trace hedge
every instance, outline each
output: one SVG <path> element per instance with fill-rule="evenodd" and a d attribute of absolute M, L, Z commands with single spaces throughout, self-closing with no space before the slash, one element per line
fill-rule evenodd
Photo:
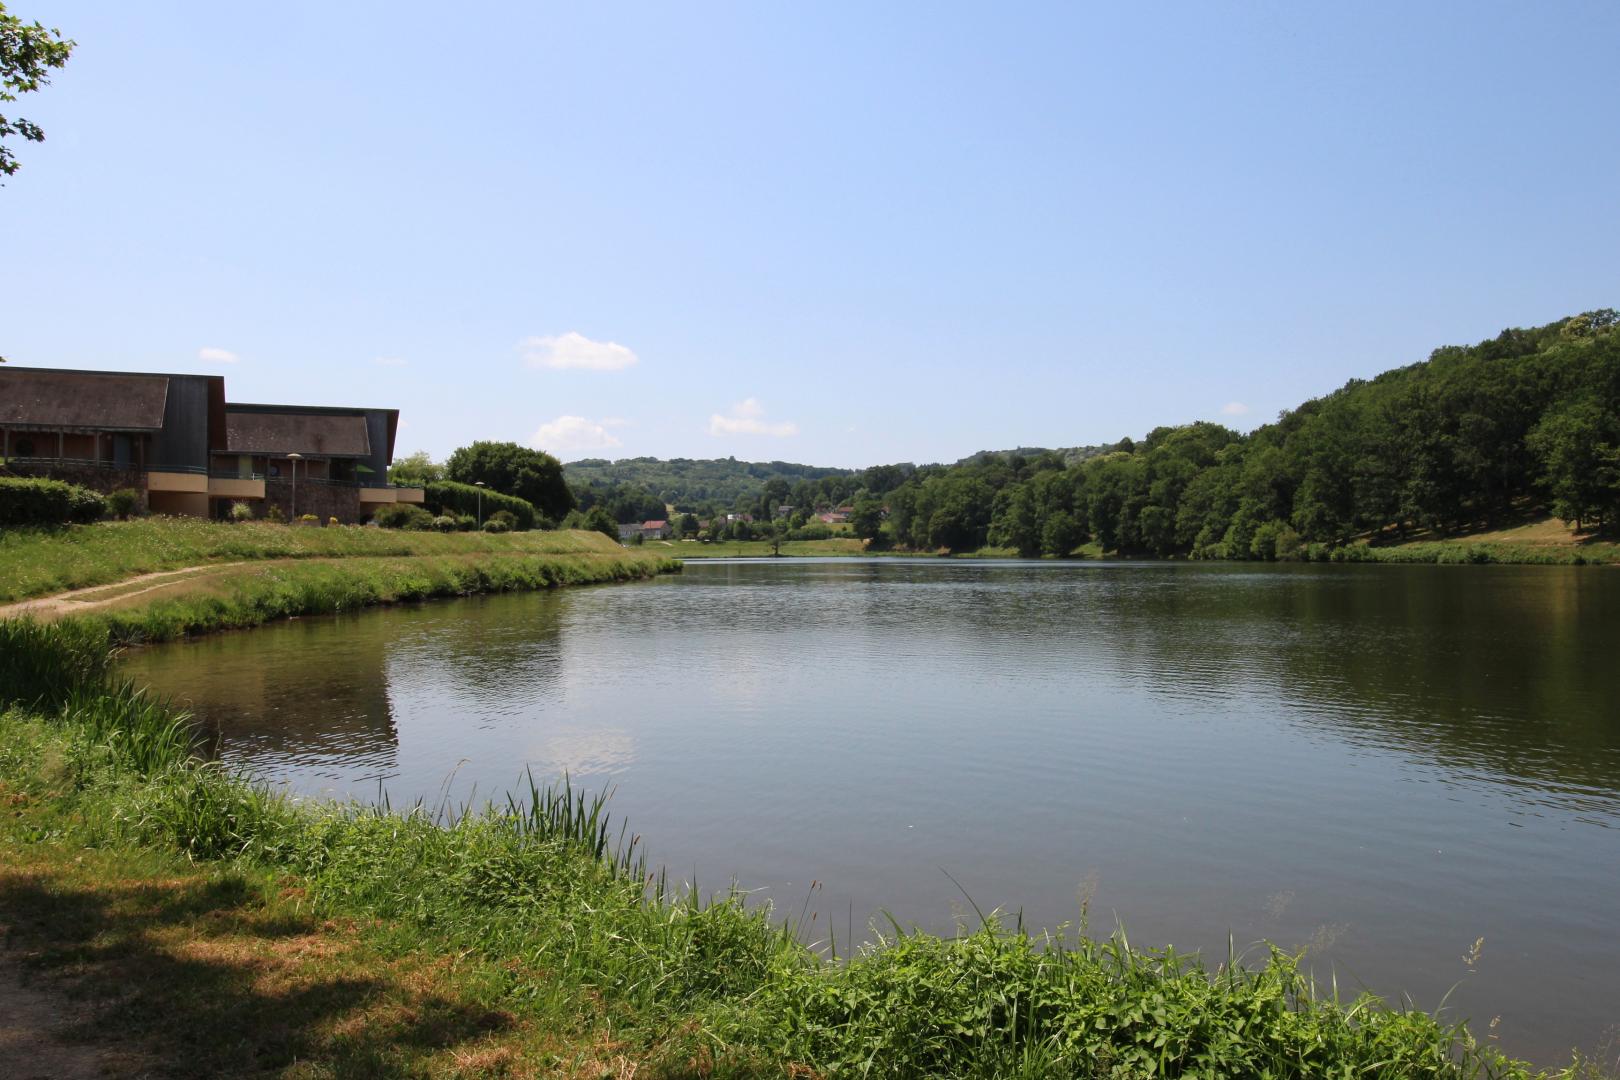
<path fill-rule="evenodd" d="M 483 515 L 486 522 L 496 511 L 507 510 L 517 520 L 516 528 L 521 531 L 534 529 L 537 511 L 532 504 L 523 499 L 452 481 L 437 481 L 426 484 L 426 505 L 437 514 L 477 515 L 481 491 Z"/>
<path fill-rule="evenodd" d="M 0 528 L 28 526 L 49 526 L 70 523 L 89 523 L 101 518 L 107 514 L 107 501 L 96 492 L 65 482 L 41 478 L 27 478 L 0 476 Z"/>

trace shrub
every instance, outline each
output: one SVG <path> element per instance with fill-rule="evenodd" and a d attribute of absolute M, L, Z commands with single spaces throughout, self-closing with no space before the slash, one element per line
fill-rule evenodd
<path fill-rule="evenodd" d="M 121 520 L 126 520 L 138 511 L 140 504 L 140 494 L 136 490 L 127 488 L 117 490 L 105 497 L 109 510 Z"/>
<path fill-rule="evenodd" d="M 47 526 L 71 523 L 90 523 L 106 515 L 108 502 L 99 494 L 76 485 L 49 479 L 0 477 L 0 528 L 31 526 Z"/>
<path fill-rule="evenodd" d="M 474 515 L 455 515 L 456 526 L 458 531 L 475 531 L 478 527 L 478 521 Z"/>
<path fill-rule="evenodd" d="M 475 516 L 479 511 L 481 491 L 482 509 L 485 520 L 492 518 L 497 511 L 508 511 L 516 521 L 512 527 L 520 531 L 534 528 L 537 513 L 533 505 L 522 499 L 470 485 L 448 481 L 428 483 L 425 489 L 427 505 L 437 513 Z"/>
<path fill-rule="evenodd" d="M 458 522 L 455 517 L 446 515 L 441 515 L 433 518 L 433 526 L 437 531 L 446 533 L 458 530 Z"/>
<path fill-rule="evenodd" d="M 337 526 L 340 524 L 339 519 L 334 516 L 330 516 L 327 521 L 328 526 Z"/>
<path fill-rule="evenodd" d="M 299 520 L 300 524 L 307 525 L 311 525 L 320 526 L 320 520 L 317 515 L 307 513 L 299 516 Z"/>
<path fill-rule="evenodd" d="M 406 504 L 393 504 L 378 511 L 373 520 L 384 528 L 425 531 L 433 528 L 433 516 L 419 506 Z"/>
<path fill-rule="evenodd" d="M 254 517 L 254 510 L 250 503 L 243 501 L 232 502 L 229 512 L 230 520 L 237 522 L 251 521 Z"/>
<path fill-rule="evenodd" d="M 505 521 L 499 518 L 492 518 L 484 523 L 483 527 L 483 531 L 489 533 L 505 533 L 510 531 L 510 525 Z"/>
<path fill-rule="evenodd" d="M 286 517 L 278 505 L 271 505 L 265 516 L 266 520 L 273 523 L 283 523 Z"/>
<path fill-rule="evenodd" d="M 790 531 L 787 535 L 788 540 L 806 541 L 827 540 L 833 536 L 833 531 L 827 524 L 816 522 Z"/>
<path fill-rule="evenodd" d="M 496 522 L 502 522 L 508 531 L 517 528 L 517 517 L 509 511 L 503 509 L 496 511 L 488 516 L 485 523 Z"/>

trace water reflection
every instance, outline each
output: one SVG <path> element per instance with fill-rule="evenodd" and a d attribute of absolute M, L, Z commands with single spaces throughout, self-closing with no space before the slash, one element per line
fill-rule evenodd
<path fill-rule="evenodd" d="M 220 755 L 305 791 L 375 797 L 380 774 L 393 802 L 501 796 L 530 768 L 542 780 L 566 771 L 586 785 L 617 784 L 614 806 L 676 872 L 719 886 L 731 877 L 797 908 L 812 877 L 829 883 L 822 910 L 860 925 L 880 906 L 931 928 L 947 928 L 960 901 L 944 867 L 985 907 L 1019 908 L 1038 926 L 1075 919 L 1083 889 L 1102 923 L 1128 916 L 1133 938 L 1224 951 L 1227 935 L 1304 946 L 1348 988 L 1362 984 L 1433 1006 L 1459 981 L 1452 1003 L 1466 1015 L 1503 1018 L 1496 1030 L 1509 1050 L 1553 1060 L 1620 1017 L 1620 917 L 1612 900 L 1620 859 L 1620 575 L 1597 568 L 1090 565 L 798 560 L 690 566 L 679 578 L 600 589 L 479 599 L 300 622 L 133 655 L 134 675 L 190 700 L 218 731 Z M 1477 936 L 1488 942 L 1477 970 L 1459 960 Z"/>

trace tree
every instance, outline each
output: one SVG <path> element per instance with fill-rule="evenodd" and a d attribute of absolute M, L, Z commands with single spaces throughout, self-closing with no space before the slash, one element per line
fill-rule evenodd
<path fill-rule="evenodd" d="M 584 528 L 601 533 L 615 540 L 619 538 L 618 524 L 603 506 L 595 506 L 585 515 Z"/>
<path fill-rule="evenodd" d="M 547 518 L 561 521 L 576 505 L 574 495 L 564 479 L 561 463 L 551 455 L 510 442 L 479 441 L 453 452 L 445 465 L 446 478 L 457 482 L 471 484 L 482 482 L 493 490 L 521 498 L 531 503 Z"/>
<path fill-rule="evenodd" d="M 852 530 L 855 536 L 864 540 L 875 540 L 881 533 L 883 516 L 882 505 L 878 499 L 870 495 L 862 495 L 856 499 L 850 519 Z"/>
<path fill-rule="evenodd" d="M 0 102 L 16 101 L 18 94 L 35 91 L 49 82 L 49 70 L 64 67 L 76 43 L 63 38 L 59 30 L 48 29 L 37 22 L 29 24 L 6 12 L 4 4 L 0 2 Z M 10 118 L 0 114 L 0 138 L 16 135 L 33 142 L 44 142 L 44 132 L 38 125 L 21 117 Z M 0 143 L 0 174 L 13 175 L 21 167 L 11 150 Z"/>
<path fill-rule="evenodd" d="M 389 468 L 389 479 L 396 484 L 420 487 L 446 478 L 444 466 L 432 461 L 427 451 L 418 451 L 403 458 L 397 459 Z"/>

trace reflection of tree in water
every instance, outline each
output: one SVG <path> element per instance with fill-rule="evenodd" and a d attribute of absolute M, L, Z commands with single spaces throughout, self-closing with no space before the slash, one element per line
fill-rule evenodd
<path fill-rule="evenodd" d="M 1006 567 L 892 563 L 820 568 L 795 582 L 820 591 L 797 604 L 781 578 L 740 566 L 728 577 L 728 602 L 712 616 L 737 627 L 740 611 L 729 591 L 761 573 L 760 628 L 869 632 L 895 657 L 954 654 L 980 658 L 986 676 L 996 675 L 996 650 L 1015 650 L 1017 675 L 1071 683 L 1091 669 L 1108 682 L 1125 681 L 1208 708 L 1226 697 L 1238 712 L 1257 699 L 1281 704 L 1285 718 L 1349 742 L 1399 753 L 1455 779 L 1517 789 L 1516 798 L 1577 809 L 1620 812 L 1620 666 L 1610 660 L 1620 644 L 1620 581 L 1598 567 L 1266 567 L 1166 565 Z M 683 627 L 702 629 L 704 612 L 682 610 Z"/>
<path fill-rule="evenodd" d="M 561 597 L 554 593 L 474 597 L 451 605 L 423 607 L 414 612 L 409 634 L 400 638 L 390 651 L 387 676 L 400 699 L 432 698 L 437 706 L 464 710 L 468 726 L 482 726 L 506 716 L 531 715 L 536 703 L 559 694 L 563 678 L 563 655 L 560 637 Z"/>
<path fill-rule="evenodd" d="M 124 661 L 127 673 L 192 711 L 201 723 L 207 751 L 273 774 L 294 766 L 321 775 L 352 776 L 357 770 L 382 774 L 393 769 L 398 741 L 384 675 L 388 636 L 367 632 L 361 617 L 299 620 L 240 635 L 228 635 L 135 652 Z"/>
<path fill-rule="evenodd" d="M 1288 705 L 1287 718 L 1354 742 L 1400 752 L 1456 778 L 1478 778 L 1520 790 L 1521 797 L 1577 809 L 1620 810 L 1615 795 L 1620 775 L 1620 667 L 1612 663 L 1620 620 L 1620 583 L 1597 569 L 1573 567 L 1299 567 L 1262 570 L 1183 568 L 1088 575 L 1083 588 L 1063 587 L 1069 602 L 1056 606 L 1017 590 L 981 592 L 984 632 L 1032 635 L 1088 664 L 1104 658 L 1113 671 L 1164 692 L 1194 698 L 1270 694 Z"/>

